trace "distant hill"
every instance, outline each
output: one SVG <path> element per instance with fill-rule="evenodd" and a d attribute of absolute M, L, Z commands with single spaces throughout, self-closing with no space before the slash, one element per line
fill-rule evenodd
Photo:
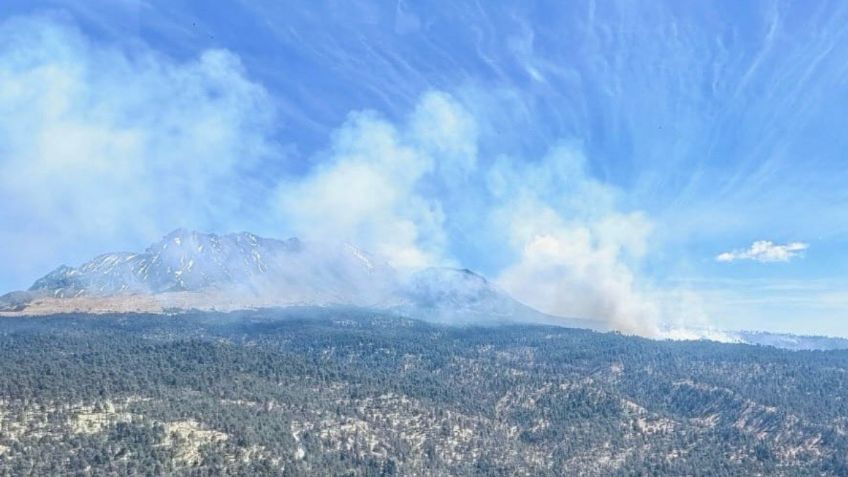
<path fill-rule="evenodd" d="M 758 331 L 741 331 L 739 332 L 732 332 L 741 342 L 749 344 L 767 346 L 792 350 L 844 350 L 848 349 L 848 339 L 835 337 L 817 336 L 809 336 L 789 334 L 773 333 Z"/>
<path fill-rule="evenodd" d="M 218 235 L 178 229 L 139 253 L 124 252 L 103 254 L 77 267 L 61 266 L 35 282 L 28 291 L 34 295 L 61 298 L 190 292 L 220 293 L 232 296 L 243 295 L 247 301 L 253 296 L 276 295 L 283 301 L 364 303 L 384 299 L 379 294 L 385 286 L 395 280 L 393 269 L 371 255 L 348 244 L 304 243 L 295 237 L 285 240 L 266 239 L 249 233 Z"/>
<path fill-rule="evenodd" d="M 120 252 L 103 254 L 77 267 L 62 265 L 38 280 L 26 291 L 10 293 L 0 298 L 0 310 L 18 314 L 49 314 L 63 312 L 160 312 L 191 309 L 208 310 L 231 310 L 298 305 L 349 305 L 370 307 L 412 317 L 456 324 L 525 322 L 548 323 L 587 327 L 595 325 L 590 321 L 549 316 L 518 302 L 476 272 L 451 268 L 429 268 L 402 275 L 385 261 L 350 244 L 305 242 L 296 238 L 281 240 L 264 238 L 248 233 L 220 235 L 177 229 L 142 252 Z"/>
<path fill-rule="evenodd" d="M 538 323 L 599 330 L 607 330 L 603 323 L 591 319 L 551 316 L 518 302 L 483 276 L 471 270 L 441 267 L 428 268 L 410 273 L 401 273 L 381 258 L 347 243 L 311 242 L 293 238 L 281 240 L 260 237 L 246 232 L 222 235 L 177 229 L 140 252 L 117 252 L 102 254 L 76 267 L 62 265 L 34 282 L 28 290 L 11 292 L 0 297 L 0 316 L 43 315 L 72 312 L 89 313 L 168 313 L 182 310 L 225 311 L 292 306 L 356 306 L 434 322 L 463 325 L 473 324 Z M 728 331 L 721 334 L 737 342 L 797 350 L 826 349 L 848 349 L 848 340 L 839 338 L 800 336 L 762 332 Z"/>

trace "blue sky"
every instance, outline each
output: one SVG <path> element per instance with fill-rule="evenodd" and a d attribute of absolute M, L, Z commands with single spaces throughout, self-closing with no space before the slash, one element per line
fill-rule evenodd
<path fill-rule="evenodd" d="M 6 1 L 0 9 L 0 289 L 23 288 L 59 263 L 77 264 L 102 251 L 139 249 L 175 227 L 347 240 L 386 256 L 400 268 L 449 263 L 481 271 L 524 302 L 555 314 L 600 316 L 621 329 L 647 334 L 667 326 L 761 329 L 848 336 L 848 189 L 847 140 L 842 119 L 848 100 L 848 5 L 841 2 L 330 2 L 216 2 L 214 9 L 194 1 Z"/>

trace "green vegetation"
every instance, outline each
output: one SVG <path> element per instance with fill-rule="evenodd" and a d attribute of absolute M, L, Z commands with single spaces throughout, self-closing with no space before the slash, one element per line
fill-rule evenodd
<path fill-rule="evenodd" d="M 0 475 L 27 475 L 471 475 L 500 476 L 523 475 L 848 475 L 848 351 L 792 352 L 770 348 L 700 342 L 657 342 L 618 335 L 542 326 L 446 327 L 352 309 L 294 309 L 223 314 L 76 316 L 0 320 Z"/>

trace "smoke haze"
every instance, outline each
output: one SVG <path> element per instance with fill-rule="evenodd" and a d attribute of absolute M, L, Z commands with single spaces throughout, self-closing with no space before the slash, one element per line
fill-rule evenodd
<path fill-rule="evenodd" d="M 672 139 L 648 143 L 641 129 L 668 123 L 679 112 L 661 99 L 656 106 L 640 94 L 620 92 L 631 84 L 654 90 L 644 77 L 617 82 L 606 75 L 631 75 L 629 62 L 604 60 L 574 67 L 599 72 L 609 89 L 600 92 L 583 85 L 575 97 L 563 99 L 555 85 L 580 83 L 580 73 L 544 59 L 544 45 L 519 16 L 502 52 L 510 61 L 491 59 L 489 43 L 473 44 L 496 84 L 475 80 L 464 70 L 444 81 L 402 82 L 398 70 L 424 70 L 408 55 L 375 51 L 375 57 L 391 64 L 380 79 L 350 59 L 329 54 L 327 43 L 297 43 L 321 62 L 333 60 L 348 78 L 375 79 L 374 92 L 382 101 L 335 101 L 351 107 L 325 131 L 316 126 L 302 142 L 293 129 L 307 130 L 310 118 L 293 120 L 292 106 L 275 97 L 266 72 L 250 67 L 252 58 L 222 47 L 206 48 L 190 54 L 167 54 L 141 41 L 109 42 L 85 32 L 67 16 L 49 13 L 8 18 L 0 23 L 0 227 L 1 288 L 18 290 L 61 263 L 76 265 L 104 251 L 138 250 L 177 227 L 219 232 L 248 231 L 271 237 L 300 237 L 307 241 L 354 244 L 406 272 L 432 266 L 466 267 L 480 271 L 518 300 L 551 315 L 597 319 L 623 332 L 657 336 L 710 324 L 701 296 L 685 284 L 658 280 L 651 260 L 668 252 L 670 243 L 700 232 L 693 218 L 647 206 L 663 199 L 633 200 L 647 190 L 676 190 L 683 205 L 703 185 L 694 181 L 712 171 L 683 164 L 684 144 L 703 118 L 687 116 L 678 127 L 693 126 Z M 680 81 L 661 77 L 667 93 L 678 93 L 684 108 L 697 109 L 701 96 L 681 93 Z M 396 25 L 396 35 L 416 35 L 428 24 L 411 17 Z M 647 48 L 645 58 L 678 58 L 681 72 L 696 61 Z M 324 86 L 313 98 L 316 105 L 334 101 L 332 87 Z M 427 58 L 439 58 L 443 47 L 426 42 L 420 49 Z M 702 253 L 714 268 L 716 253 L 739 248 L 735 244 Z M 618 150 L 603 150 L 597 141 L 608 133 Z M 605 97 L 622 109 L 606 109 L 590 101 Z M 693 143 L 705 151 L 722 150 L 706 140 Z M 754 191 L 771 176 L 764 173 L 745 191 Z M 729 220 L 712 220 L 715 230 L 730 228 Z M 675 174 L 664 179 L 657 170 L 666 165 Z M 698 257 L 670 261 L 698 266 Z M 641 169 L 638 160 L 661 164 Z M 647 42 L 675 49 L 674 42 Z M 641 42 L 647 33 L 638 30 L 632 34 Z M 746 208 L 757 202 L 742 196 Z M 733 207 L 724 203 L 716 216 Z M 551 97 L 561 109 L 545 103 Z"/>

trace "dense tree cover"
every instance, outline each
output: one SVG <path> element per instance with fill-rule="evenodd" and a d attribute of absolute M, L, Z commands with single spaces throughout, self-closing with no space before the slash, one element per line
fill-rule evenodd
<path fill-rule="evenodd" d="M 231 313 L 192 313 L 173 315 L 65 316 L 0 320 L 0 475 L 489 475 L 848 475 L 848 351 L 790 352 L 771 348 L 701 342 L 658 342 L 633 337 L 545 326 L 447 327 L 351 309 L 301 309 Z"/>

